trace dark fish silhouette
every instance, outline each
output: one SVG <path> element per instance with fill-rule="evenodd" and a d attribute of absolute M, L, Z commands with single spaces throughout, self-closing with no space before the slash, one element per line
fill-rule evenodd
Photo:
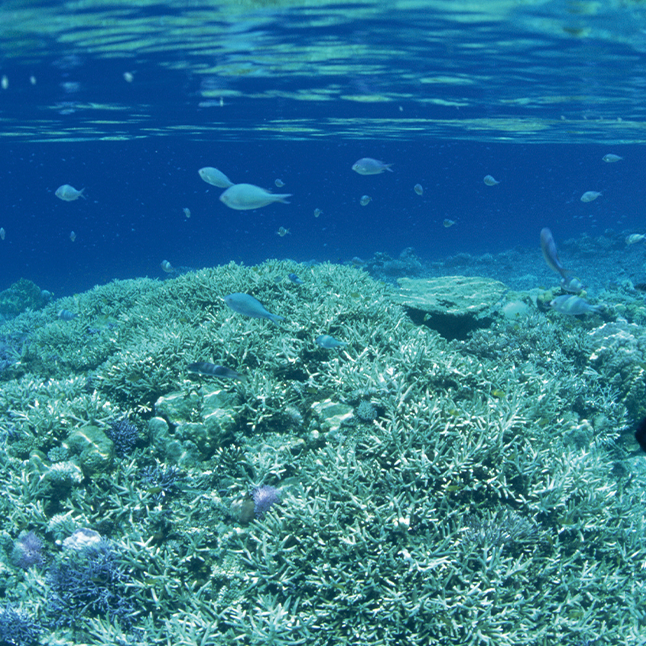
<path fill-rule="evenodd" d="M 642 450 L 646 452 L 646 417 L 640 423 L 635 433 L 635 437 Z"/>
<path fill-rule="evenodd" d="M 187 368 L 189 372 L 196 374 L 207 376 L 212 376 L 230 379 L 241 379 L 241 376 L 234 370 L 224 366 L 221 366 L 206 362 L 194 362 L 196 363 L 189 364 Z"/>
<path fill-rule="evenodd" d="M 304 282 L 303 280 L 298 277 L 295 273 L 292 273 L 288 274 L 288 279 L 292 282 L 296 284 L 303 284 Z"/>

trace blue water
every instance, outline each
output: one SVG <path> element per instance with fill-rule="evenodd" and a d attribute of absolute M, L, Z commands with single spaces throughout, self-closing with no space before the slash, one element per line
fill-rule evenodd
<path fill-rule="evenodd" d="M 168 139 L 119 142 L 11 145 L 2 161 L 2 176 L 6 178 L 1 223 L 6 232 L 0 262 L 3 289 L 22 276 L 59 295 L 70 294 L 116 278 L 164 276 L 159 264 L 166 259 L 174 266 L 203 267 L 235 261 L 253 265 L 268 258 L 291 258 L 298 261 L 347 261 L 356 256 L 366 259 L 379 251 L 395 256 L 409 246 L 423 259 L 437 260 L 456 253 L 493 253 L 518 246 L 537 247 L 540 228 L 550 226 L 559 239 L 603 232 L 606 228 L 633 230 L 642 226 L 644 150 L 632 147 L 485 144 L 424 140 L 416 142 L 378 144 L 362 142 L 267 142 L 214 144 Z M 289 204 L 273 204 L 254 211 L 232 211 L 218 200 L 222 190 L 204 183 L 196 171 L 207 164 L 218 167 L 236 182 L 247 182 L 293 194 Z M 361 177 L 350 169 L 355 160 L 367 154 L 394 164 L 392 173 Z M 65 203 L 54 196 L 56 188 L 65 182 L 84 189 L 88 198 Z M 610 149 L 626 157 L 621 163 L 607 164 L 600 159 Z M 585 190 L 598 190 L 604 194 L 591 204 L 578 199 Z M 490 172 L 501 184 L 488 188 L 481 179 Z M 365 193 L 373 199 L 365 208 L 358 201 Z M 425 188 L 421 198 L 412 189 L 417 182 Z M 445 217 L 457 223 L 448 229 L 441 225 Z M 284 238 L 276 234 L 280 226 L 291 230 Z M 286 183 L 282 189 L 273 186 L 277 178 Z M 315 219 L 316 207 L 324 212 Z"/>
<path fill-rule="evenodd" d="M 14 31 L 5 43 L 14 54 L 3 59 L 1 193 L 0 224 L 7 234 L 0 246 L 0 289 L 26 277 L 60 297 L 118 278 L 164 275 L 159 263 L 198 268 L 232 261 L 253 264 L 269 258 L 342 262 L 383 252 L 395 256 L 409 246 L 423 260 L 440 260 L 456 253 L 493 253 L 514 247 L 537 248 L 539 228 L 549 225 L 558 241 L 586 234 L 643 230 L 642 75 L 645 19 L 638 8 L 570 10 L 552 2 L 538 9 L 483 3 L 479 12 L 441 3 L 280 6 L 170 3 L 166 6 L 116 7 L 97 2 L 79 11 L 75 4 L 11 6 Z M 235 212 L 217 200 L 221 191 L 204 183 L 196 173 L 201 166 L 216 166 L 234 180 L 293 194 L 289 205 L 274 204 L 255 211 Z M 364 155 L 394 164 L 392 173 L 362 178 L 350 169 Z M 67 183 L 84 190 L 88 199 L 66 203 L 53 196 L 57 186 Z M 587 190 L 602 191 L 602 198 L 584 205 L 578 198 Z M 625 158 L 614 165 L 600 161 L 610 151 Z M 491 173 L 501 184 L 487 188 L 481 179 Z M 373 199 L 365 208 L 358 203 L 363 194 Z M 425 188 L 421 198 L 412 189 L 418 182 Z M 284 238 L 275 234 L 280 226 L 291 230 Z M 449 229 L 441 225 L 446 217 L 457 223 Z"/>

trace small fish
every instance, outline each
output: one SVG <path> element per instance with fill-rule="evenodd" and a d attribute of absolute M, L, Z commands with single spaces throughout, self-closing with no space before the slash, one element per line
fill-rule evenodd
<path fill-rule="evenodd" d="M 351 259 L 351 263 L 357 267 L 362 266 L 366 264 L 366 261 L 362 260 L 360 257 L 356 256 Z"/>
<path fill-rule="evenodd" d="M 74 242 L 76 239 L 76 233 L 73 231 L 71 231 L 69 237 L 72 242 Z"/>
<path fill-rule="evenodd" d="M 224 297 L 225 304 L 235 312 L 253 318 L 266 318 L 277 324 L 280 321 L 284 320 L 284 317 L 270 313 L 264 307 L 257 299 L 250 295 L 242 293 L 234 293 Z"/>
<path fill-rule="evenodd" d="M 67 184 L 65 184 L 58 187 L 58 188 L 55 192 L 55 196 L 64 201 L 74 201 L 81 197 L 84 199 L 86 199 L 83 193 L 85 189 L 78 190 Z"/>
<path fill-rule="evenodd" d="M 351 169 L 361 175 L 373 175 L 382 173 L 386 170 L 393 172 L 390 167 L 394 164 L 387 164 L 378 160 L 370 158 L 363 158 L 354 163 Z"/>
<path fill-rule="evenodd" d="M 488 186 L 494 186 L 500 183 L 499 181 L 495 180 L 494 176 L 488 175 L 487 175 L 483 178 L 483 182 Z"/>
<path fill-rule="evenodd" d="M 563 277 L 560 282 L 560 285 L 563 290 L 572 293 L 577 293 L 581 292 L 584 288 L 584 286 L 578 278 L 571 276 L 573 277 Z"/>
<path fill-rule="evenodd" d="M 207 376 L 211 376 L 228 379 L 241 379 L 241 376 L 234 370 L 224 366 L 222 366 L 207 362 L 196 362 L 188 365 L 187 370 L 192 373 Z"/>
<path fill-rule="evenodd" d="M 550 304 L 558 313 L 574 316 L 590 313 L 596 313 L 603 309 L 599 306 L 593 306 L 583 299 L 575 295 L 563 295 L 557 297 L 550 302 Z"/>
<path fill-rule="evenodd" d="M 295 273 L 291 273 L 286 277 L 292 282 L 296 284 L 304 284 L 304 281 L 298 277 Z"/>
<path fill-rule="evenodd" d="M 360 204 L 363 206 L 365 206 L 369 204 L 372 200 L 372 198 L 371 197 L 367 195 L 363 195 L 360 200 Z"/>
<path fill-rule="evenodd" d="M 234 185 L 224 173 L 213 167 L 204 167 L 198 170 L 198 173 L 203 180 L 211 185 L 221 188 L 228 188 Z"/>
<path fill-rule="evenodd" d="M 639 242 L 645 239 L 646 235 L 644 234 L 631 234 L 625 238 L 625 241 L 627 245 L 631 245 Z"/>
<path fill-rule="evenodd" d="M 277 231 L 276 234 L 280 236 L 280 237 L 284 237 L 285 235 L 290 234 L 290 229 L 287 229 L 281 226 Z"/>
<path fill-rule="evenodd" d="M 540 233 L 540 242 L 543 255 L 548 266 L 554 271 L 561 274 L 561 275 L 565 280 L 567 272 L 563 266 L 559 259 L 555 242 L 549 228 L 543 228 Z"/>
<path fill-rule="evenodd" d="M 57 315 L 60 320 L 68 321 L 73 319 L 78 315 L 66 309 L 61 309 L 58 313 Z"/>
<path fill-rule="evenodd" d="M 595 200 L 600 196 L 603 194 L 601 192 L 593 191 L 587 191 L 581 196 L 580 200 L 585 203 L 591 202 Z"/>
<path fill-rule="evenodd" d="M 443 222 L 443 226 L 446 228 L 448 228 L 454 225 L 456 222 L 450 219 L 444 219 Z"/>
<path fill-rule="evenodd" d="M 602 161 L 610 163 L 617 162 L 623 159 L 624 158 L 615 154 L 610 153 L 603 156 Z"/>
<path fill-rule="evenodd" d="M 169 261 L 165 260 L 163 260 L 160 264 L 161 267 L 164 272 L 169 273 L 174 273 L 175 271 L 174 267 L 173 267 Z"/>
<path fill-rule="evenodd" d="M 191 212 L 189 208 L 185 207 L 182 209 L 186 218 L 190 218 L 191 216 Z"/>
<path fill-rule="evenodd" d="M 422 188 L 421 184 L 417 184 L 414 186 L 414 190 L 417 195 L 422 196 L 424 191 L 423 186 Z"/>
<path fill-rule="evenodd" d="M 254 185 L 243 183 L 231 186 L 223 192 L 219 199 L 230 208 L 237 210 L 253 210 L 267 205 L 276 202 L 288 203 L 286 198 L 291 197 L 291 194 L 273 194 L 266 190 Z"/>
<path fill-rule="evenodd" d="M 286 184 L 280 179 L 276 179 L 274 182 L 275 186 L 279 188 L 281 188 Z"/>
<path fill-rule="evenodd" d="M 4 228 L 0 228 L 0 240 L 4 241 L 6 236 L 6 232 L 5 232 Z"/>
<path fill-rule="evenodd" d="M 315 343 L 320 347 L 326 349 L 333 349 L 347 346 L 346 342 L 341 342 L 337 340 L 333 337 L 329 335 L 320 335 L 315 339 Z"/>
<path fill-rule="evenodd" d="M 314 217 L 317 218 L 324 212 L 321 209 L 317 208 L 314 209 L 314 210 Z"/>

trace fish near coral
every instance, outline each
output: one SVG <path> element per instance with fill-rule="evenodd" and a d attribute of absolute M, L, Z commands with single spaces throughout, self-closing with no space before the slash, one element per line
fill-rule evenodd
<path fill-rule="evenodd" d="M 163 260 L 160 264 L 160 265 L 162 269 L 165 273 L 174 273 L 175 269 L 169 261 L 165 260 Z"/>
<path fill-rule="evenodd" d="M 288 203 L 287 198 L 291 197 L 291 194 L 274 194 L 266 190 L 254 185 L 244 183 L 231 186 L 227 190 L 223 192 L 219 199 L 227 206 L 235 210 L 251 210 L 259 208 L 275 202 Z"/>
<path fill-rule="evenodd" d="M 573 276 L 571 277 L 563 277 L 560 282 L 560 285 L 563 290 L 570 293 L 576 294 L 580 292 L 584 289 L 584 286 L 578 278 Z"/>
<path fill-rule="evenodd" d="M 347 343 L 336 340 L 333 336 L 327 335 L 320 335 L 315 339 L 315 343 L 320 347 L 326 349 L 333 349 L 342 347 L 346 347 Z"/>
<path fill-rule="evenodd" d="M 551 232 L 549 228 L 543 228 L 540 233 L 540 242 L 543 256 L 548 266 L 554 271 L 561 274 L 562 278 L 566 278 L 567 272 L 561 263 L 558 256 L 556 245 Z"/>
<path fill-rule="evenodd" d="M 77 314 L 70 311 L 66 309 L 61 309 L 58 313 L 57 315 L 60 320 L 69 321 L 77 317 Z"/>
<path fill-rule="evenodd" d="M 646 235 L 644 234 L 629 234 L 625 239 L 626 244 L 629 245 L 635 244 L 645 239 Z"/>
<path fill-rule="evenodd" d="M 233 369 L 207 362 L 196 362 L 188 365 L 187 370 L 192 373 L 204 376 L 211 376 L 229 379 L 241 379 L 241 376 Z"/>
<path fill-rule="evenodd" d="M 589 313 L 598 313 L 602 308 L 597 305 L 593 306 L 583 299 L 575 295 L 563 295 L 555 298 L 550 303 L 553 309 L 562 314 L 573 316 L 583 315 Z"/>
<path fill-rule="evenodd" d="M 283 321 L 284 317 L 270 313 L 264 307 L 257 299 L 250 295 L 241 293 L 234 293 L 224 297 L 225 304 L 235 312 L 253 318 L 266 318 L 277 324 L 279 321 Z"/>

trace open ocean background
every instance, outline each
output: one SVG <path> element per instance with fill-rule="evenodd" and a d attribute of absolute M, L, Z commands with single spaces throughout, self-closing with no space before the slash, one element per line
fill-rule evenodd
<path fill-rule="evenodd" d="M 4 3 L 1 13 L 0 170 L 2 178 L 0 225 L 7 233 L 0 245 L 0 289 L 24 277 L 62 297 L 117 278 L 162 277 L 162 259 L 177 267 L 200 268 L 234 261 L 252 265 L 268 258 L 342 262 L 383 252 L 395 258 L 409 246 L 421 260 L 438 261 L 459 253 L 480 254 L 516 249 L 537 251 L 539 229 L 550 226 L 558 243 L 587 234 L 644 232 L 644 168 L 646 8 L 642 2 L 487 2 L 163 2 L 116 2 Z M 233 211 L 219 201 L 220 190 L 203 182 L 196 171 L 203 166 L 215 166 L 232 179 L 294 194 L 289 205 L 273 204 L 254 211 Z M 362 156 L 393 163 L 393 173 L 359 177 L 350 167 Z M 84 188 L 88 199 L 65 203 L 53 195 L 58 185 Z M 580 194 L 590 190 L 603 192 L 595 202 L 581 203 Z M 601 161 L 608 152 L 624 157 L 618 164 Z M 488 188 L 481 179 L 491 173 L 501 184 Z M 368 206 L 358 204 L 362 194 L 373 198 Z M 412 189 L 418 182 L 425 189 L 421 198 Z M 284 238 L 275 234 L 280 226 L 291 230 Z M 446 217 L 457 223 L 448 229 L 441 225 Z"/>

